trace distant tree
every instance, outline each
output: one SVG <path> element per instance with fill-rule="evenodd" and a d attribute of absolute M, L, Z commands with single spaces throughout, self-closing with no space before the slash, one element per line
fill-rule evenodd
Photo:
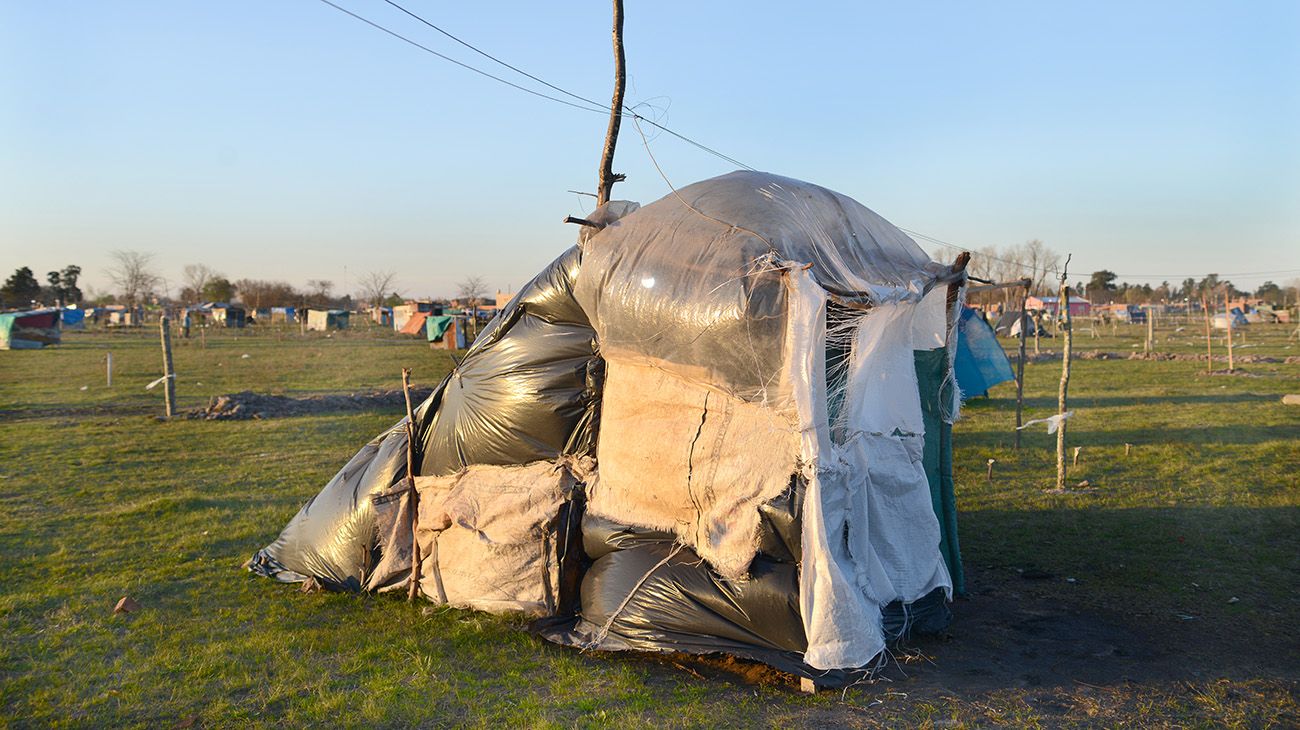
<path fill-rule="evenodd" d="M 185 283 L 181 295 L 182 299 L 191 303 L 198 303 L 204 298 L 204 291 L 210 281 L 216 278 L 224 278 L 222 274 L 204 264 L 189 264 L 184 267 L 182 272 Z"/>
<path fill-rule="evenodd" d="M 51 271 L 46 275 L 49 285 L 47 298 L 52 301 L 57 301 L 60 305 L 77 304 L 82 300 L 83 295 L 77 284 L 81 270 L 80 266 L 70 265 L 59 271 Z"/>
<path fill-rule="evenodd" d="M 41 296 L 41 288 L 40 284 L 29 267 L 21 267 L 11 275 L 0 289 L 0 298 L 5 306 L 26 307 L 34 300 Z"/>
<path fill-rule="evenodd" d="M 361 276 L 359 283 L 359 290 L 360 300 L 372 307 L 382 306 L 387 292 L 391 289 L 393 281 L 396 276 L 395 272 L 389 271 L 384 272 L 374 271 Z"/>
<path fill-rule="evenodd" d="M 205 301 L 214 302 L 228 302 L 234 299 L 236 289 L 235 285 L 223 276 L 217 275 L 207 280 L 201 291 L 201 299 Z"/>
<path fill-rule="evenodd" d="M 256 309 L 281 306 L 292 306 L 298 303 L 302 295 L 286 282 L 262 280 L 240 279 L 233 285 L 238 294 L 239 300 L 247 306 Z"/>
<path fill-rule="evenodd" d="M 462 300 L 463 305 L 472 307 L 476 307 L 482 303 L 482 299 L 486 290 L 486 283 L 484 278 L 476 275 L 467 277 L 457 284 L 458 290 L 458 298 Z"/>
<path fill-rule="evenodd" d="M 1284 294 L 1282 288 L 1272 281 L 1266 281 L 1255 291 L 1255 296 L 1270 303 L 1279 304 L 1283 301 Z"/>
<path fill-rule="evenodd" d="M 160 283 L 161 279 L 151 268 L 153 254 L 124 250 L 112 251 L 110 255 L 114 263 L 107 272 L 110 279 L 117 287 L 124 303 L 131 307 L 143 303 Z"/>
<path fill-rule="evenodd" d="M 1189 299 L 1193 298 L 1197 295 L 1196 286 L 1196 282 L 1194 278 L 1188 278 L 1183 281 L 1180 289 L 1178 293 L 1181 297 Z"/>
<path fill-rule="evenodd" d="M 1093 272 L 1087 286 L 1087 290 L 1090 296 L 1096 301 L 1100 301 L 1103 299 L 1109 299 L 1109 293 L 1117 291 L 1118 287 L 1115 283 L 1118 274 L 1108 270 L 1102 270 Z"/>
<path fill-rule="evenodd" d="M 1048 274 L 1058 268 L 1061 259 L 1060 255 L 1046 246 L 1041 240 L 1035 239 L 1022 245 L 1019 258 L 1025 269 L 1023 276 L 1032 280 L 1032 292 L 1043 292 Z"/>
<path fill-rule="evenodd" d="M 305 298 L 310 306 L 319 307 L 328 307 L 330 304 L 330 296 L 333 286 L 332 281 L 319 279 L 308 280 L 307 285 L 308 290 Z"/>

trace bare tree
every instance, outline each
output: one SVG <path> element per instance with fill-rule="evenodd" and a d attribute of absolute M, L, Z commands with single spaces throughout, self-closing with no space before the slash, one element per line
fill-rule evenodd
<path fill-rule="evenodd" d="M 161 281 L 160 277 L 151 269 L 153 254 L 135 251 L 117 250 L 110 253 L 113 264 L 107 271 L 110 278 L 120 291 L 121 295 L 128 305 L 134 306 L 140 303 L 151 294 Z"/>
<path fill-rule="evenodd" d="M 182 292 L 182 298 L 188 299 L 193 303 L 197 303 L 203 296 L 204 290 L 210 281 L 223 275 L 205 264 L 190 264 L 183 267 L 183 278 L 185 282 L 185 288 Z"/>
<path fill-rule="evenodd" d="M 1048 247 L 1041 240 L 1035 239 L 1024 244 L 1021 248 L 1022 253 L 1021 258 L 1027 270 L 1025 274 L 1032 282 L 1032 289 L 1036 292 L 1042 291 L 1048 274 L 1056 271 L 1060 263 L 1060 255 Z"/>
<path fill-rule="evenodd" d="M 314 279 L 306 281 L 309 292 L 310 305 L 319 307 L 328 306 L 330 298 L 330 293 L 333 287 L 333 281 Z"/>
<path fill-rule="evenodd" d="M 370 304 L 374 307 L 380 307 L 392 287 L 396 274 L 391 271 L 383 272 L 373 271 L 361 276 L 359 283 L 359 289 L 360 299 Z"/>
<path fill-rule="evenodd" d="M 486 289 L 486 280 L 481 276 L 468 276 L 457 284 L 458 290 L 458 298 L 462 300 L 462 304 L 467 306 L 474 307 L 480 305 Z"/>

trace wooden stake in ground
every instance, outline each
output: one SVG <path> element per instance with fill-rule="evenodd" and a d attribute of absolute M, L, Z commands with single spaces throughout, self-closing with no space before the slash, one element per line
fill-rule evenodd
<path fill-rule="evenodd" d="M 164 365 L 164 382 L 165 414 L 167 418 L 172 418 L 175 414 L 175 377 L 173 366 L 169 320 L 168 316 L 164 314 L 160 319 L 160 334 Z"/>
<path fill-rule="evenodd" d="M 1207 373 L 1213 370 L 1212 346 L 1211 317 L 1206 297 L 1202 295 L 1201 300 L 1203 312 L 1205 316 L 1205 328 L 1207 344 Z"/>
<path fill-rule="evenodd" d="M 1228 361 L 1228 371 L 1232 372 L 1234 369 L 1233 344 L 1233 315 L 1230 308 L 1230 303 L 1225 298 L 1225 309 L 1227 324 L 1227 339 Z"/>
<path fill-rule="evenodd" d="M 413 411 L 411 402 L 409 376 L 411 372 L 409 368 L 402 368 L 402 382 L 407 418 L 406 424 L 407 446 L 407 480 L 409 488 L 409 505 L 411 513 L 412 547 L 412 564 L 408 594 L 408 601 L 413 600 L 419 592 L 421 559 L 418 538 L 418 513 L 419 499 L 414 480 L 415 476 L 415 433 Z"/>
<path fill-rule="evenodd" d="M 1058 332 L 1064 337 L 1062 362 L 1063 366 L 1058 398 L 1058 413 L 1061 419 L 1057 429 L 1057 470 L 1056 489 L 1061 491 L 1065 489 L 1066 467 L 1066 456 L 1065 452 L 1067 399 L 1072 351 L 1072 336 L 1069 306 L 1069 290 L 1067 282 L 1068 265 L 1072 255 L 1067 255 L 1067 260 L 1063 266 L 1060 278 L 1060 291 L 1058 301 Z"/>
<path fill-rule="evenodd" d="M 1016 403 L 1016 429 L 1014 433 L 1014 448 L 1018 451 L 1021 445 L 1021 433 L 1023 406 L 1024 376 L 1026 354 L 1027 328 L 1029 324 L 1029 319 L 1025 310 L 1031 282 L 1029 279 L 1024 279 L 1024 286 L 1020 300 L 1019 319 L 1020 328 L 1019 337 L 1019 355 L 1016 380 L 1017 384 Z"/>
<path fill-rule="evenodd" d="M 1149 353 L 1154 351 L 1154 314 L 1152 310 L 1148 309 L 1146 313 L 1147 327 L 1147 332 L 1144 350 L 1145 352 Z"/>
<path fill-rule="evenodd" d="M 112 381 L 113 359 L 111 351 L 106 353 L 106 387 L 112 387 Z"/>
<path fill-rule="evenodd" d="M 626 79 L 623 40 L 623 23 L 624 17 L 622 0 L 613 0 L 613 47 L 615 58 L 615 87 L 611 105 L 609 122 L 598 175 L 597 205 L 610 201 L 613 184 L 624 179 L 624 175 L 617 175 L 612 172 L 612 166 L 621 120 Z"/>

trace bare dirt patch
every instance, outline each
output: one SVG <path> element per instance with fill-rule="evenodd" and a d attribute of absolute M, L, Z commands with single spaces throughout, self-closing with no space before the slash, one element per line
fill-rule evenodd
<path fill-rule="evenodd" d="M 190 419 L 213 420 L 238 420 L 261 419 L 405 407 L 404 393 L 398 389 L 357 393 L 318 395 L 299 397 L 263 394 L 248 391 L 212 397 L 206 407 L 189 411 L 185 416 Z M 411 389 L 411 397 L 413 404 L 422 401 L 432 393 L 431 388 Z"/>

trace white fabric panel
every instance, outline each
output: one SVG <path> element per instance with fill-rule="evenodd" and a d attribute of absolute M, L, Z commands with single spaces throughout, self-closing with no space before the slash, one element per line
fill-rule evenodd
<path fill-rule="evenodd" d="M 831 441 L 826 402 L 825 361 L 825 293 L 801 267 L 792 267 L 788 274 L 789 307 L 786 343 L 787 373 L 798 411 L 801 433 L 801 463 L 806 486 L 802 523 L 803 556 L 800 573 L 800 607 L 808 645 L 803 660 L 816 669 L 864 667 L 884 649 L 880 606 L 867 600 L 857 582 L 843 537 L 848 511 L 845 470 L 837 458 Z"/>
<path fill-rule="evenodd" d="M 850 477 L 849 551 L 854 559 L 861 588 L 880 605 L 893 600 L 914 601 L 940 585 L 951 594 L 951 582 L 939 548 L 940 530 L 923 465 L 924 427 L 914 360 L 915 339 L 929 343 L 934 323 L 929 302 L 885 304 L 873 309 L 860 323 L 848 372 L 846 439 L 838 451 Z M 946 332 L 946 317 L 941 317 L 937 325 Z M 918 320 L 930 320 L 918 326 Z"/>

